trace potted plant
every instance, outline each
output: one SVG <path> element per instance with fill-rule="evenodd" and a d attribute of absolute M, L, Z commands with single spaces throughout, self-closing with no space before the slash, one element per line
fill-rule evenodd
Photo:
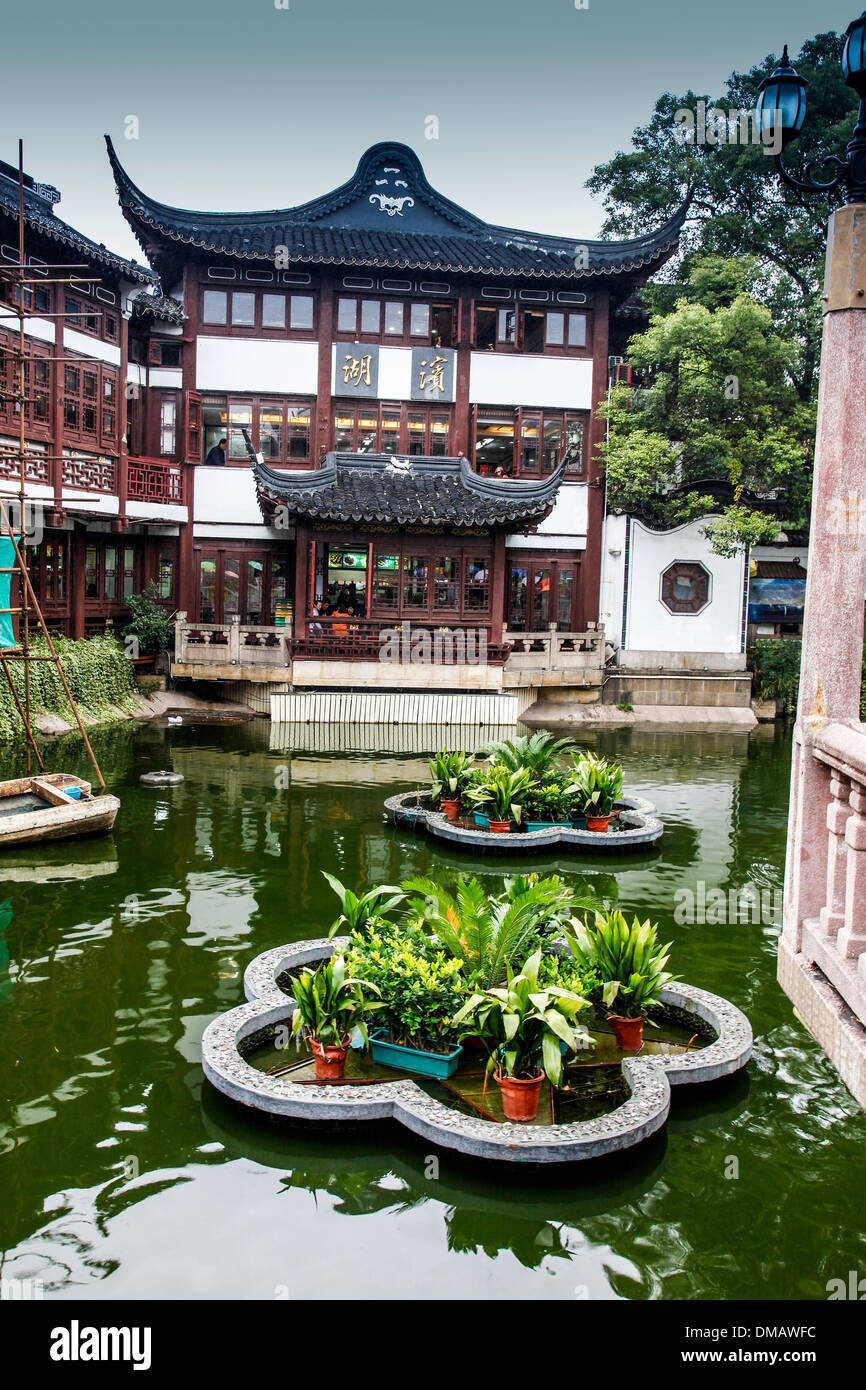
<path fill-rule="evenodd" d="M 590 1037 L 575 1021 L 576 1015 L 586 1004 L 586 1000 L 574 992 L 555 985 L 541 987 L 539 981 L 542 953 L 537 950 L 525 963 L 520 973 L 516 974 L 507 965 L 507 981 L 504 987 L 495 987 L 474 993 L 453 1018 L 454 1025 L 470 1024 L 472 1032 L 481 1036 L 489 1050 L 487 1074 L 492 1074 L 500 1089 L 505 1119 L 527 1123 L 536 1117 L 540 1090 L 545 1077 L 556 1087 L 562 1081 L 563 1049 L 573 1052 Z"/>
<path fill-rule="evenodd" d="M 564 934 L 566 942 L 580 969 L 593 973 L 597 981 L 590 995 L 606 1008 L 620 1048 L 625 1051 L 637 1051 L 642 1046 L 644 1022 L 649 1011 L 660 1006 L 662 989 L 678 978 L 666 971 L 670 945 L 659 945 L 656 924 L 635 917 L 630 927 L 621 911 L 614 910 L 609 912 L 596 912 L 593 926 L 576 922 Z"/>
<path fill-rule="evenodd" d="M 504 767 L 493 767 L 482 781 L 468 790 L 468 798 L 488 811 L 490 833 L 509 833 L 512 820 L 519 825 L 522 817 L 522 803 L 533 781 L 528 770 L 510 771 Z"/>
<path fill-rule="evenodd" d="M 528 736 L 519 736 L 512 739 L 492 741 L 482 752 L 494 766 L 503 766 L 512 771 L 527 770 L 535 777 L 543 780 L 555 771 L 557 758 L 574 748 L 574 741 L 568 737 L 557 739 L 547 731 L 540 730 Z"/>
<path fill-rule="evenodd" d="M 575 801 L 585 815 L 587 830 L 606 833 L 608 829 L 617 798 L 621 795 L 623 783 L 623 772 L 619 765 L 610 763 L 605 759 L 586 756 L 574 761 L 571 782 L 567 790 L 575 795 Z"/>
<path fill-rule="evenodd" d="M 369 1034 L 373 1061 L 405 1071 L 445 1080 L 456 1070 L 462 1050 L 459 1036 L 451 1021 L 467 994 L 461 963 L 428 936 L 418 923 L 408 922 L 399 927 L 384 922 L 366 937 L 354 934 L 348 967 L 375 985 L 381 1002 L 376 1029 Z"/>
<path fill-rule="evenodd" d="M 310 1040 L 313 1053 L 316 1077 L 322 1081 L 337 1080 L 343 1076 L 352 1030 L 357 1028 L 368 1042 L 364 1017 L 381 1006 L 365 997 L 364 990 L 379 993 L 369 982 L 347 977 L 345 960 L 340 954 L 321 962 L 315 971 L 307 968 L 293 982 L 293 995 L 296 1007 L 292 1017 L 292 1036 L 296 1036 L 303 1030 Z"/>
<path fill-rule="evenodd" d="M 342 930 L 348 935 L 367 932 L 372 926 L 383 919 L 385 913 L 404 901 L 404 895 L 397 886 L 380 885 L 359 896 L 326 871 L 321 871 L 340 901 L 343 912 L 334 920 L 329 931 L 329 940 Z M 391 894 L 386 903 L 381 900 Z"/>
<path fill-rule="evenodd" d="M 473 771 L 474 761 L 471 755 L 462 751 L 449 752 L 442 750 L 434 755 L 429 761 L 431 777 L 432 794 L 450 823 L 457 823 L 461 800 L 467 788 L 469 775 Z"/>

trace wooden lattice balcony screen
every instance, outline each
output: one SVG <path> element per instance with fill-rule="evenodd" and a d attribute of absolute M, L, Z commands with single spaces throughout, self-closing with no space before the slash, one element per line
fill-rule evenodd
<path fill-rule="evenodd" d="M 159 460 L 145 459 L 130 459 L 128 463 L 127 484 L 127 497 L 132 500 L 168 504 L 182 505 L 184 501 L 184 479 L 182 467 Z"/>

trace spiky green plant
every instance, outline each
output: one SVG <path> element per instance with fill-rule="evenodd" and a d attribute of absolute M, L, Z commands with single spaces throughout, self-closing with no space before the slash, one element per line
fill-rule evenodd
<path fill-rule="evenodd" d="M 474 766 L 473 756 L 461 750 L 450 752 L 441 749 L 429 760 L 432 793 L 435 800 L 444 797 L 458 799 L 462 797 L 469 783 L 469 778 Z"/>
<path fill-rule="evenodd" d="M 410 897 L 410 912 L 451 955 L 463 962 L 466 975 L 481 989 L 500 984 L 505 979 L 507 964 L 519 968 L 537 946 L 539 938 L 557 931 L 577 905 L 572 894 L 556 876 L 546 880 L 531 876 L 507 879 L 503 894 L 489 896 L 477 878 L 459 876 L 453 893 L 430 877 L 418 877 L 404 881 L 403 888 Z"/>
<path fill-rule="evenodd" d="M 465 1033 L 480 1035 L 488 1049 L 487 1074 L 497 1068 L 508 1077 L 526 1079 L 536 1075 L 541 1064 L 552 1085 L 560 1086 L 562 1078 L 562 1042 L 572 1053 L 580 1046 L 591 1045 L 590 1035 L 575 1020 L 587 1001 L 574 992 L 555 985 L 541 986 L 538 979 L 542 956 L 538 950 L 527 960 L 519 974 L 507 967 L 507 983 L 503 988 L 495 987 L 474 993 L 452 1019 L 455 1026 L 466 1026 Z"/>
<path fill-rule="evenodd" d="M 669 957 L 670 943 L 659 945 L 657 926 L 648 920 L 641 922 L 636 916 L 630 927 L 622 911 L 595 912 L 593 925 L 576 921 L 564 933 L 566 944 L 581 970 L 595 971 L 599 980 L 595 992 L 597 1001 L 624 1017 L 646 1017 L 648 1011 L 660 1006 L 662 990 L 678 978 L 665 970 Z"/>
<path fill-rule="evenodd" d="M 574 741 L 567 737 L 557 739 L 547 731 L 540 730 L 528 736 L 520 736 L 507 740 L 494 740 L 485 747 L 483 754 L 494 766 L 502 766 L 511 771 L 529 770 L 535 777 L 541 777 L 553 770 L 557 758 L 574 749 Z"/>
<path fill-rule="evenodd" d="M 292 1016 L 292 1037 L 303 1030 L 323 1045 L 342 1046 L 355 1027 L 359 1029 L 366 1043 L 368 1039 L 364 1018 L 384 1006 L 366 996 L 365 991 L 378 994 L 378 990 L 368 982 L 347 977 L 345 962 L 340 954 L 321 962 L 315 971 L 307 968 L 293 981 L 292 993 L 297 1007 Z"/>
<path fill-rule="evenodd" d="M 321 872 L 339 899 L 342 910 L 329 929 L 329 940 L 344 928 L 346 935 L 355 932 L 365 933 L 389 911 L 404 901 L 404 895 L 396 885 L 380 885 L 359 896 L 349 889 L 337 878 L 326 871 Z M 388 894 L 393 895 L 386 901 L 382 901 Z"/>
<path fill-rule="evenodd" d="M 513 820 L 519 825 L 521 821 L 523 803 L 532 786 L 532 774 L 526 769 L 511 771 L 503 766 L 494 766 L 483 780 L 467 788 L 467 799 L 477 805 L 488 810 L 491 819 L 501 821 Z"/>
<path fill-rule="evenodd" d="M 571 781 L 565 789 L 565 795 L 574 795 L 582 813 L 591 816 L 610 816 L 614 809 L 616 801 L 623 791 L 623 771 L 619 765 L 591 755 L 584 755 L 572 760 Z"/>

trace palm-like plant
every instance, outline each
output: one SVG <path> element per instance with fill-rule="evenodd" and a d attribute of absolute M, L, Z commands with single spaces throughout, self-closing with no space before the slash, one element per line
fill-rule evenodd
<path fill-rule="evenodd" d="M 596 991 L 601 1002 L 610 1010 L 615 1003 L 620 1016 L 631 1018 L 646 1017 L 647 1011 L 660 1006 L 662 990 L 678 978 L 665 970 L 669 957 L 670 943 L 661 946 L 658 941 L 657 926 L 648 920 L 641 922 L 636 916 L 630 926 L 622 912 L 615 910 L 608 912 L 596 912 L 593 926 L 575 921 L 564 933 L 567 946 L 581 969 L 596 973 L 599 982 Z"/>
<path fill-rule="evenodd" d="M 296 1036 L 302 1029 L 323 1046 L 343 1046 L 354 1028 L 358 1028 L 367 1043 L 368 1041 L 364 1017 L 384 1006 L 366 997 L 365 990 L 377 994 L 378 990 L 369 983 L 346 976 L 345 962 L 342 956 L 337 955 L 320 963 L 316 970 L 304 969 L 294 981 L 292 992 L 297 1007 L 292 1016 L 292 1036 Z"/>
<path fill-rule="evenodd" d="M 423 876 L 403 882 L 404 891 L 414 896 L 410 908 L 414 915 L 450 954 L 464 963 L 466 973 L 480 989 L 499 984 L 504 980 L 508 963 L 519 966 L 537 944 L 539 937 L 558 930 L 576 905 L 572 892 L 556 877 L 540 881 L 536 875 L 506 879 L 504 894 L 489 897 L 476 877 L 459 877 L 453 893 L 435 880 Z"/>
<path fill-rule="evenodd" d="M 482 807 L 489 808 L 490 818 L 501 822 L 512 820 L 519 824 L 522 816 L 522 805 L 532 785 L 532 774 L 526 769 L 511 771 L 503 766 L 494 766 L 484 779 L 467 789 L 467 799 Z"/>
<path fill-rule="evenodd" d="M 578 758 L 573 758 L 571 782 L 565 789 L 565 794 L 575 794 L 584 813 L 591 817 L 610 816 L 614 809 L 616 801 L 623 791 L 623 772 L 621 767 L 603 758 L 598 758 L 591 755 L 584 755 Z"/>
<path fill-rule="evenodd" d="M 449 797 L 457 799 L 461 798 L 467 787 L 470 774 L 474 767 L 474 759 L 472 755 L 460 750 L 450 752 L 441 749 L 429 761 L 433 799 Z"/>
<path fill-rule="evenodd" d="M 321 871 L 340 901 L 342 911 L 332 924 L 328 934 L 330 939 L 344 927 L 346 935 L 356 931 L 363 935 L 390 910 L 404 901 L 404 894 L 395 885 L 380 885 L 359 896 L 326 871 Z M 390 894 L 388 901 L 382 901 Z"/>
<path fill-rule="evenodd" d="M 552 1085 L 559 1086 L 562 1078 L 562 1043 L 572 1052 L 591 1041 L 588 1033 L 574 1020 L 587 1001 L 570 990 L 552 985 L 540 988 L 538 976 L 542 956 L 539 950 L 527 960 L 519 974 L 507 968 L 507 984 L 501 988 L 491 988 L 475 993 L 453 1018 L 454 1026 L 466 1024 L 473 1034 L 481 1036 L 489 1050 L 487 1073 L 497 1069 L 501 1075 L 518 1079 L 535 1077 L 541 1064 Z"/>
<path fill-rule="evenodd" d="M 558 757 L 574 748 L 574 742 L 569 738 L 556 739 L 550 732 L 540 730 L 528 736 L 520 736 L 507 740 L 494 740 L 484 748 L 483 755 L 494 765 L 503 766 L 511 771 L 528 770 L 536 777 L 542 777 L 553 768 Z"/>

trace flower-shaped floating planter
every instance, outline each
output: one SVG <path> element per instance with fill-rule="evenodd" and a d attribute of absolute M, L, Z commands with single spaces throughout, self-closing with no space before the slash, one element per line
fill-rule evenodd
<path fill-rule="evenodd" d="M 636 1145 L 662 1127 L 669 1113 L 672 1087 L 713 1081 L 743 1068 L 751 1055 L 752 1031 L 746 1016 L 728 1001 L 700 989 L 678 983 L 662 993 L 663 1005 L 715 1038 L 697 1051 L 629 1057 L 621 1065 L 628 1097 L 618 1108 L 593 1118 L 543 1126 L 493 1121 L 461 1112 L 428 1094 L 418 1083 L 403 1075 L 359 1086 L 300 1083 L 260 1071 L 243 1059 L 244 1045 L 289 1021 L 296 1005 L 279 983 L 288 973 L 316 963 L 349 944 L 346 939 L 306 941 L 277 948 L 258 956 L 245 972 L 245 990 L 249 1002 L 216 1018 L 205 1031 L 202 1044 L 203 1069 L 209 1081 L 228 1098 L 252 1109 L 293 1120 L 354 1122 L 393 1119 L 436 1146 L 483 1158 L 510 1162 L 553 1163 L 591 1159 Z"/>
<path fill-rule="evenodd" d="M 384 804 L 385 813 L 394 825 L 422 828 L 436 839 L 478 853 L 508 853 L 563 849 L 575 852 L 608 853 L 645 849 L 654 844 L 665 832 L 652 803 L 637 797 L 620 797 L 617 802 L 619 828 L 603 833 L 560 826 L 532 831 L 514 831 L 502 835 L 450 823 L 444 813 L 434 809 L 431 793 L 411 791 L 388 798 Z"/>

